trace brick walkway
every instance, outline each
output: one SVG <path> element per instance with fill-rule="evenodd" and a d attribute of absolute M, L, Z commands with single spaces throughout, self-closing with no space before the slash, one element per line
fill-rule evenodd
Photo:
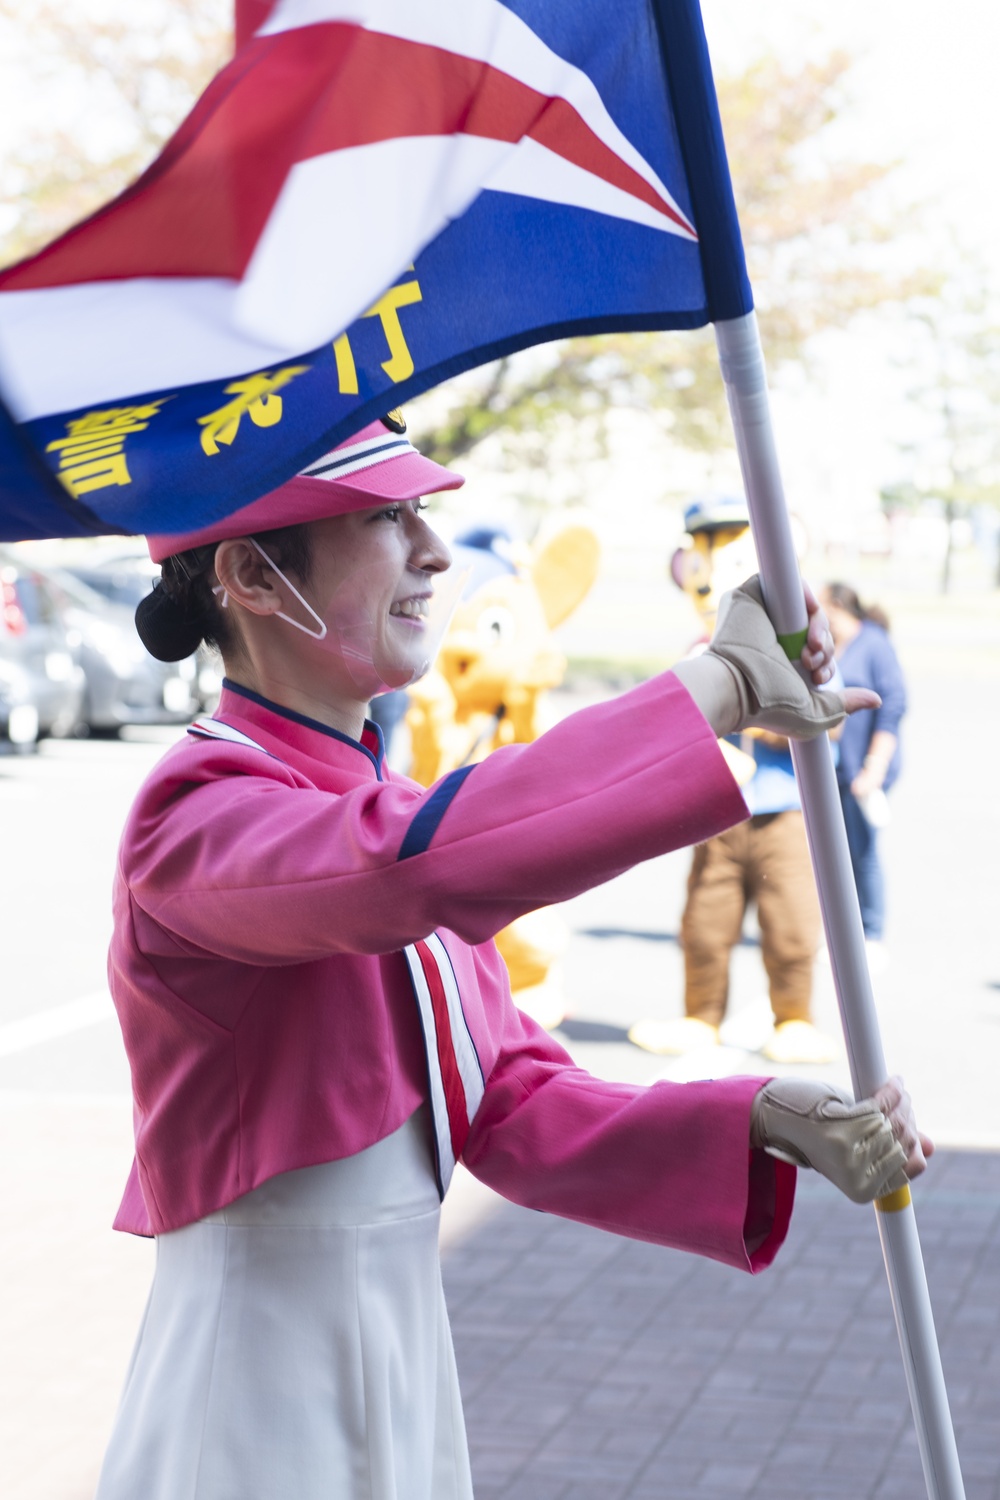
<path fill-rule="evenodd" d="M 465 1398 L 477 1500 L 792 1500 L 920 1500 L 925 1492 L 873 1212 L 851 1206 L 820 1180 L 803 1173 L 791 1233 L 775 1266 L 759 1278 L 744 1276 L 717 1265 L 505 1205 L 445 1256 L 445 1280 Z M 1000 1500 L 1000 1155 L 942 1151 L 914 1194 L 968 1500 Z"/>

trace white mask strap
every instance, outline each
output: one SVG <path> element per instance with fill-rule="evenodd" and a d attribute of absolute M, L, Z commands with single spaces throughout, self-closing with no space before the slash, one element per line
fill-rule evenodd
<path fill-rule="evenodd" d="M 246 538 L 255 548 L 316 623 L 317 629 L 313 629 L 297 621 L 280 610 L 276 616 L 316 640 L 321 641 L 326 638 L 328 631 L 327 625 L 276 564 L 253 537 Z"/>

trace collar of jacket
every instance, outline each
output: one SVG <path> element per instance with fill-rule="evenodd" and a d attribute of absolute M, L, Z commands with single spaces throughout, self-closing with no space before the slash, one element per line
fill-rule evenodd
<path fill-rule="evenodd" d="M 214 717 L 241 730 L 266 750 L 282 759 L 282 747 L 289 747 L 313 760 L 332 766 L 347 766 L 356 774 L 369 774 L 373 780 L 385 780 L 383 739 L 380 727 L 367 719 L 360 741 L 260 695 L 226 677 Z"/>

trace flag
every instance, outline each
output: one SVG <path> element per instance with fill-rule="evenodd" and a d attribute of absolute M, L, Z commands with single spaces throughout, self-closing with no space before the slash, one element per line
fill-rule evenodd
<path fill-rule="evenodd" d="M 743 315 L 751 304 L 698 0 L 244 0 L 238 49 L 150 168 L 126 192 L 32 257 L 0 273 L 0 540 L 108 532 L 187 532 L 258 498 L 379 414 L 465 369 L 530 345 L 575 334 L 694 326 Z"/>

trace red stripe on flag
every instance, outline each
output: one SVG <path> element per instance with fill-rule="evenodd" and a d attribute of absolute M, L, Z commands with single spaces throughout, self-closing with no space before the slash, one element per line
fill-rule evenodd
<path fill-rule="evenodd" d="M 234 47 L 238 50 L 249 42 L 254 34 L 268 19 L 278 0 L 235 0 L 234 15 Z"/>
<path fill-rule="evenodd" d="M 448 1113 L 453 1152 L 456 1162 L 460 1158 L 468 1133 L 468 1117 L 465 1091 L 458 1065 L 452 1039 L 451 1020 L 443 983 L 437 961 L 425 942 L 419 941 L 413 945 L 418 953 L 427 983 L 434 1015 L 438 1055 Z"/>
<path fill-rule="evenodd" d="M 134 277 L 167 276 L 241 278 L 289 172 L 297 162 L 340 149 L 398 138 L 464 134 L 513 143 L 526 136 L 654 209 L 690 233 L 692 227 L 634 170 L 608 148 L 564 99 L 551 98 L 480 61 L 339 22 L 327 22 L 249 41 L 211 84 L 155 163 L 122 195 L 29 260 L 0 274 L 0 287 L 11 290 Z M 357 224 L 344 226 L 346 234 L 363 232 Z"/>
<path fill-rule="evenodd" d="M 526 132 L 530 137 L 557 154 L 656 210 L 677 226 L 694 235 L 693 225 L 670 205 L 639 173 L 629 166 L 584 123 L 576 111 L 565 99 L 554 98 L 547 101 L 536 125 Z"/>

